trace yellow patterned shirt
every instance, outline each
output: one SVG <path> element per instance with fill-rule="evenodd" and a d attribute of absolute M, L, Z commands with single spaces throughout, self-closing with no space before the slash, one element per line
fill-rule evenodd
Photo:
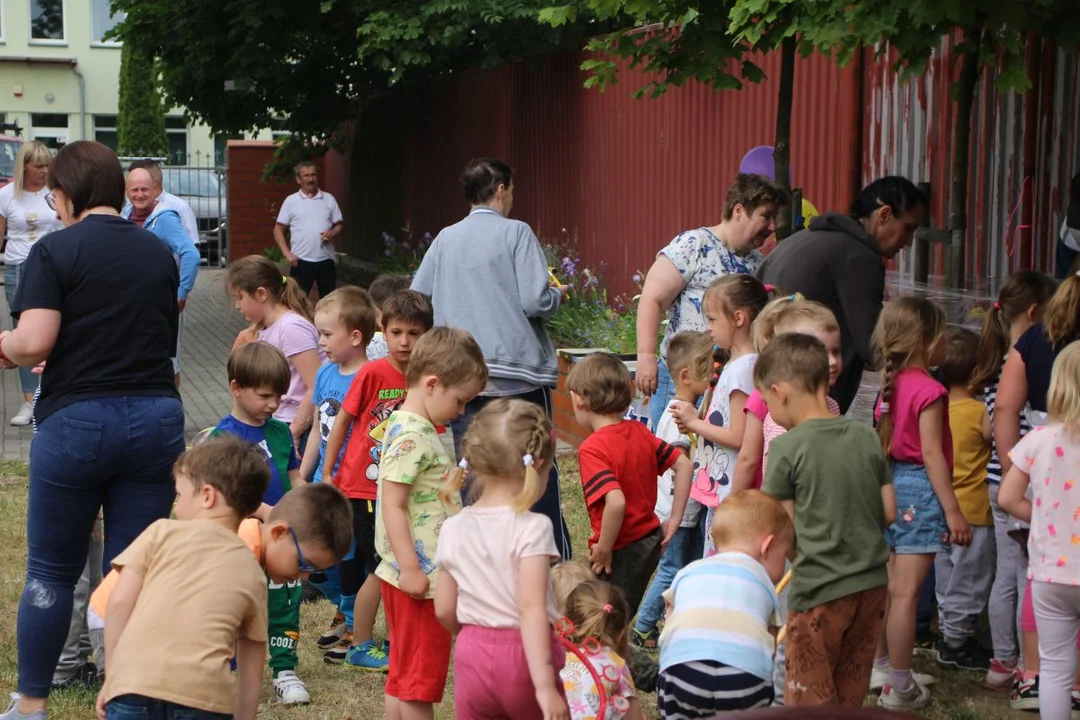
<path fill-rule="evenodd" d="M 446 518 L 460 507 L 460 500 L 455 498 L 453 507 L 447 509 L 438 498 L 438 491 L 446 481 L 448 474 L 453 468 L 453 463 L 438 435 L 435 427 L 429 420 L 410 412 L 399 410 L 391 415 L 387 422 L 379 472 L 375 535 L 376 548 L 382 560 L 375 573 L 382 580 L 398 588 L 400 570 L 389 541 L 383 519 L 381 504 L 386 481 L 412 486 L 407 508 L 411 518 L 414 547 L 421 569 L 429 578 L 428 598 L 434 598 L 437 570 L 434 562 L 438 535 Z"/>

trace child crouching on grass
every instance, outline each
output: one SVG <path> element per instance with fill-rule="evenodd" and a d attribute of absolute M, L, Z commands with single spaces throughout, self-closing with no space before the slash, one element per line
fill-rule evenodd
<path fill-rule="evenodd" d="M 539 406 L 519 400 L 497 399 L 483 408 L 476 416 L 462 442 L 463 459 L 442 494 L 448 504 L 461 490 L 468 472 L 474 501 L 459 513 L 446 519 L 439 541 L 436 561 L 440 575 L 435 601 L 436 613 L 445 628 L 458 636 L 454 651 L 455 711 L 459 717 L 567 718 L 567 709 L 559 676 L 566 654 L 552 627 L 560 619 L 549 578 L 551 561 L 559 559 L 550 518 L 528 510 L 544 492 L 555 449 L 552 424 Z"/>

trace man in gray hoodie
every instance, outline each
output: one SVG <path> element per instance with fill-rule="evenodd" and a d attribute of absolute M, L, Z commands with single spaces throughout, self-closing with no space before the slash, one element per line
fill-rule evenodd
<path fill-rule="evenodd" d="M 460 456 L 460 442 L 473 416 L 490 400 L 500 397 L 515 397 L 539 405 L 552 416 L 551 389 L 558 384 L 557 355 L 544 323 L 558 310 L 565 292 L 552 285 L 543 249 L 528 224 L 508 218 L 513 202 L 512 168 L 497 159 L 483 158 L 470 161 L 461 178 L 471 210 L 463 220 L 442 230 L 434 240 L 413 278 L 412 289 L 432 299 L 436 325 L 455 327 L 470 332 L 482 348 L 489 369 L 490 383 L 483 393 L 469 404 L 462 416 L 451 422 L 456 452 Z M 532 510 L 547 515 L 552 521 L 557 546 L 563 558 L 570 558 L 570 540 L 561 510 L 558 469 L 553 465 L 545 493 Z"/>
<path fill-rule="evenodd" d="M 849 214 L 827 213 L 811 220 L 809 227 L 782 241 L 759 268 L 757 275 L 763 282 L 776 286 L 781 293 L 798 293 L 829 308 L 836 316 L 841 332 L 843 369 L 831 394 L 845 414 L 857 394 L 864 368 L 873 365 L 872 335 L 884 301 L 885 260 L 891 259 L 902 249 L 910 245 L 926 211 L 927 202 L 917 187 L 905 178 L 890 175 L 873 182 L 860 193 Z"/>

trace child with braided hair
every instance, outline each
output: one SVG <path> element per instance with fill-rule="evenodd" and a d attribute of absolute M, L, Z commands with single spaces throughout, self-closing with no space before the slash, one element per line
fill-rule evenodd
<path fill-rule="evenodd" d="M 568 713 L 559 676 L 566 654 L 552 627 L 560 619 L 550 581 L 550 563 L 560 558 L 549 517 L 528 510 L 543 493 L 555 450 L 552 425 L 541 407 L 524 401 L 502 398 L 487 404 L 476 416 L 462 442 L 463 459 L 439 495 L 449 507 L 463 487 L 466 473 L 470 473 L 473 502 L 443 524 L 436 553 L 436 564 L 440 571 L 434 609 L 443 627 L 458 636 L 454 651 L 455 709 L 458 718 L 567 719 Z"/>
<path fill-rule="evenodd" d="M 885 709 L 907 711 L 922 707 L 930 702 L 930 691 L 910 673 L 918 596 L 939 549 L 950 543 L 966 547 L 971 541 L 971 528 L 962 513 L 952 485 L 953 446 L 948 417 L 948 389 L 932 378 L 928 369 L 944 360 L 945 314 L 929 300 L 907 297 L 890 301 L 883 310 L 874 333 L 874 346 L 882 368 L 881 395 L 875 411 L 881 444 L 890 461 L 897 504 L 896 520 L 885 533 L 893 554 L 889 563 L 889 608 L 886 620 L 886 631 L 879 643 L 875 669 L 880 672 L 888 668 L 890 679 L 884 687 L 878 704 Z"/>

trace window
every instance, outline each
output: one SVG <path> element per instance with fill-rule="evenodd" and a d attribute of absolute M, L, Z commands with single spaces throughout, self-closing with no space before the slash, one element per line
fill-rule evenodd
<path fill-rule="evenodd" d="M 30 0 L 30 11 L 31 41 L 39 41 L 61 43 L 65 41 L 64 13 L 63 0 Z"/>
<path fill-rule="evenodd" d="M 118 135 L 116 127 L 117 121 L 116 116 L 94 116 L 94 126 L 95 140 L 107 146 L 115 152 L 118 146 Z"/>
<path fill-rule="evenodd" d="M 94 44 L 120 45 L 116 39 L 105 39 L 105 34 L 125 19 L 126 14 L 120 10 L 116 14 L 112 13 L 110 0 L 91 0 L 92 32 L 92 40 Z"/>
<path fill-rule="evenodd" d="M 244 140 L 243 134 L 237 135 L 223 135 L 219 134 L 214 136 L 214 164 L 218 166 L 224 166 L 227 161 L 227 142 L 230 140 Z"/>
<path fill-rule="evenodd" d="M 186 120 L 182 117 L 166 117 L 165 121 L 168 144 L 168 155 L 166 164 L 173 165 L 186 165 L 188 161 L 188 129 Z"/>
<path fill-rule="evenodd" d="M 283 118 L 271 118 L 269 129 L 271 130 L 271 136 L 273 140 L 279 140 L 289 137 L 291 134 L 286 125 L 287 121 Z"/>
<path fill-rule="evenodd" d="M 64 114 L 32 113 L 30 117 L 31 128 L 28 134 L 33 139 L 40 141 L 53 150 L 63 147 L 68 141 L 69 128 L 68 116 Z"/>

